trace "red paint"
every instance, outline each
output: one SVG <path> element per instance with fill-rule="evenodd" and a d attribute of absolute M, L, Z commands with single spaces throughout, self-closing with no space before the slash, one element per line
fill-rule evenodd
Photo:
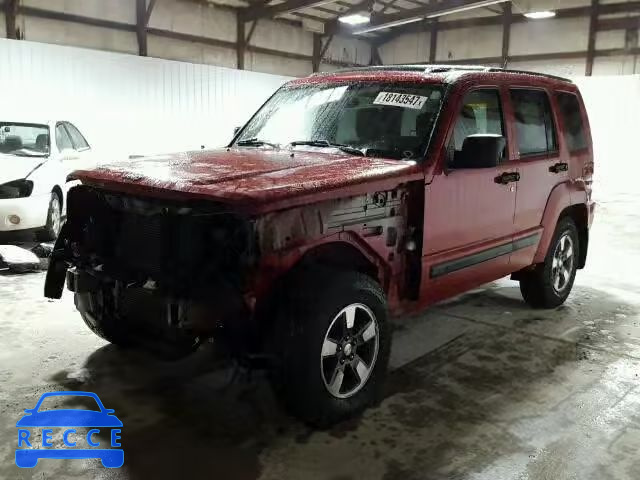
<path fill-rule="evenodd" d="M 544 76 L 509 73 L 449 72 L 430 75 L 416 72 L 365 72 L 318 75 L 289 82 L 291 86 L 312 83 L 359 82 L 396 82 L 451 83 L 426 159 L 419 163 L 319 152 L 294 152 L 249 148 L 191 152 L 146 158 L 89 171 L 75 172 L 73 176 L 86 184 L 122 192 L 176 199 L 207 199 L 228 204 L 255 215 L 287 209 L 382 191 L 417 182 L 420 190 L 424 184 L 424 217 L 421 224 L 413 225 L 423 232 L 422 275 L 419 299 L 407 300 L 405 291 L 406 255 L 399 249 L 386 247 L 384 237 L 366 237 L 363 223 L 347 226 L 341 232 L 328 231 L 309 239 L 299 238 L 291 248 L 264 253 L 255 284 L 256 291 L 267 292 L 271 283 L 290 269 L 309 251 L 324 243 L 344 242 L 357 249 L 375 265 L 394 312 L 412 311 L 526 267 L 543 259 L 559 215 L 570 205 L 585 205 L 588 227 L 592 223 L 591 178 L 593 171 L 593 155 L 587 117 L 582 111 L 590 147 L 571 156 L 564 141 L 564 126 L 557 113 L 556 91 L 578 92 L 573 84 Z M 508 159 L 497 168 L 445 172 L 446 149 L 465 94 L 476 88 L 495 88 L 500 92 L 508 147 Z M 515 87 L 537 88 L 548 92 L 553 110 L 559 145 L 557 154 L 523 158 L 518 154 L 513 109 L 508 89 Z M 435 278 L 430 278 L 430 270 L 434 265 L 468 256 L 539 232 L 539 242 L 510 255 L 505 255 Z M 492 180 L 505 171 L 520 173 L 521 179 L 517 184 L 499 185 Z M 551 174 L 548 167 L 558 162 L 569 162 L 569 172 Z M 407 199 L 409 206 L 419 200 L 420 194 Z"/>
<path fill-rule="evenodd" d="M 388 184 L 387 180 L 392 179 L 391 186 L 396 186 L 398 177 L 408 180 L 422 177 L 421 166 L 411 162 L 320 152 L 287 151 L 251 148 L 188 152 L 148 157 L 101 167 L 95 170 L 74 172 L 72 178 L 81 180 L 84 184 L 98 186 L 113 190 L 131 193 L 146 193 L 165 198 L 198 198 L 230 203 L 252 212 L 264 212 L 340 196 L 347 190 L 351 195 L 382 188 Z"/>

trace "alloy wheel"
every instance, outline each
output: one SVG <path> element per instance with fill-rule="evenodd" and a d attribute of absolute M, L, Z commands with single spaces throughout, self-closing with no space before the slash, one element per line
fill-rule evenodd
<path fill-rule="evenodd" d="M 321 355 L 321 373 L 325 386 L 332 396 L 343 399 L 351 397 L 364 387 L 371 374 L 378 356 L 379 344 L 379 330 L 377 320 L 371 309 L 364 304 L 356 303 L 345 307 L 335 316 L 330 325 L 323 341 Z"/>
<path fill-rule="evenodd" d="M 56 235 L 59 233 L 61 226 L 61 212 L 60 203 L 56 194 L 52 197 L 50 209 L 51 227 L 54 234 Z"/>
<path fill-rule="evenodd" d="M 551 272 L 553 289 L 559 294 L 563 292 L 569 285 L 573 271 L 574 255 L 575 251 L 573 241 L 569 233 L 564 233 L 560 238 L 556 245 L 552 260 L 552 268 Z"/>

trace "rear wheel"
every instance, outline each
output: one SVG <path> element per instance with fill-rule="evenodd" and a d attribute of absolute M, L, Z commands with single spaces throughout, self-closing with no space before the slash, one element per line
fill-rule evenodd
<path fill-rule="evenodd" d="M 564 303 L 571 291 L 576 275 L 580 247 L 578 233 L 575 224 L 571 218 L 565 217 L 559 221 L 544 262 L 532 271 L 525 274 L 520 281 L 520 290 L 526 302 L 535 308 L 554 308 Z"/>
<path fill-rule="evenodd" d="M 50 200 L 47 215 L 47 220 L 44 228 L 36 233 L 38 241 L 48 242 L 56 239 L 60 231 L 62 223 L 62 211 L 61 200 L 56 192 L 52 192 Z"/>
<path fill-rule="evenodd" d="M 276 390 L 290 412 L 305 422 L 322 427 L 359 413 L 379 399 L 387 368 L 391 339 L 387 318 L 387 307 L 383 291 L 373 279 L 361 273 L 319 270 L 308 274 L 296 286 L 291 295 L 286 295 L 280 309 L 277 330 L 276 347 L 278 360 L 274 377 Z"/>

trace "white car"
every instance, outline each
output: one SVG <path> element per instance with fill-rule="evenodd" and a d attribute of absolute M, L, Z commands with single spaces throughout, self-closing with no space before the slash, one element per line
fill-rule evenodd
<path fill-rule="evenodd" d="M 22 121 L 0 121 L 0 233 L 30 230 L 34 231 L 40 241 L 47 241 L 55 239 L 61 227 L 62 219 L 66 210 L 66 193 L 72 185 L 66 183 L 66 177 L 71 171 L 95 166 L 91 149 L 85 138 L 73 124 L 65 121 L 44 122 Z"/>

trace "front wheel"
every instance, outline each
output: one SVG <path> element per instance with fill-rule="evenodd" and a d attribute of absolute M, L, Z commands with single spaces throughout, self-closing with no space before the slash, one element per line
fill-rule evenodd
<path fill-rule="evenodd" d="M 47 213 L 47 217 L 46 224 L 43 229 L 37 232 L 36 236 L 39 241 L 48 242 L 56 239 L 60 231 L 62 224 L 62 211 L 61 200 L 58 195 L 54 191 L 51 196 Z"/>
<path fill-rule="evenodd" d="M 571 218 L 565 217 L 560 220 L 557 226 L 544 262 L 532 271 L 526 273 L 520 281 L 520 290 L 526 302 L 535 308 L 554 308 L 564 303 L 571 291 L 576 275 L 580 247 L 578 233 L 575 224 Z"/>
<path fill-rule="evenodd" d="M 288 410 L 298 418 L 315 426 L 326 426 L 359 413 L 379 399 L 388 363 L 391 338 L 385 296 L 379 285 L 369 277 L 360 273 L 320 270 L 306 275 L 301 283 L 297 283 L 293 294 L 286 295 L 279 316 L 276 339 L 278 363 L 274 377 L 276 389 Z"/>

